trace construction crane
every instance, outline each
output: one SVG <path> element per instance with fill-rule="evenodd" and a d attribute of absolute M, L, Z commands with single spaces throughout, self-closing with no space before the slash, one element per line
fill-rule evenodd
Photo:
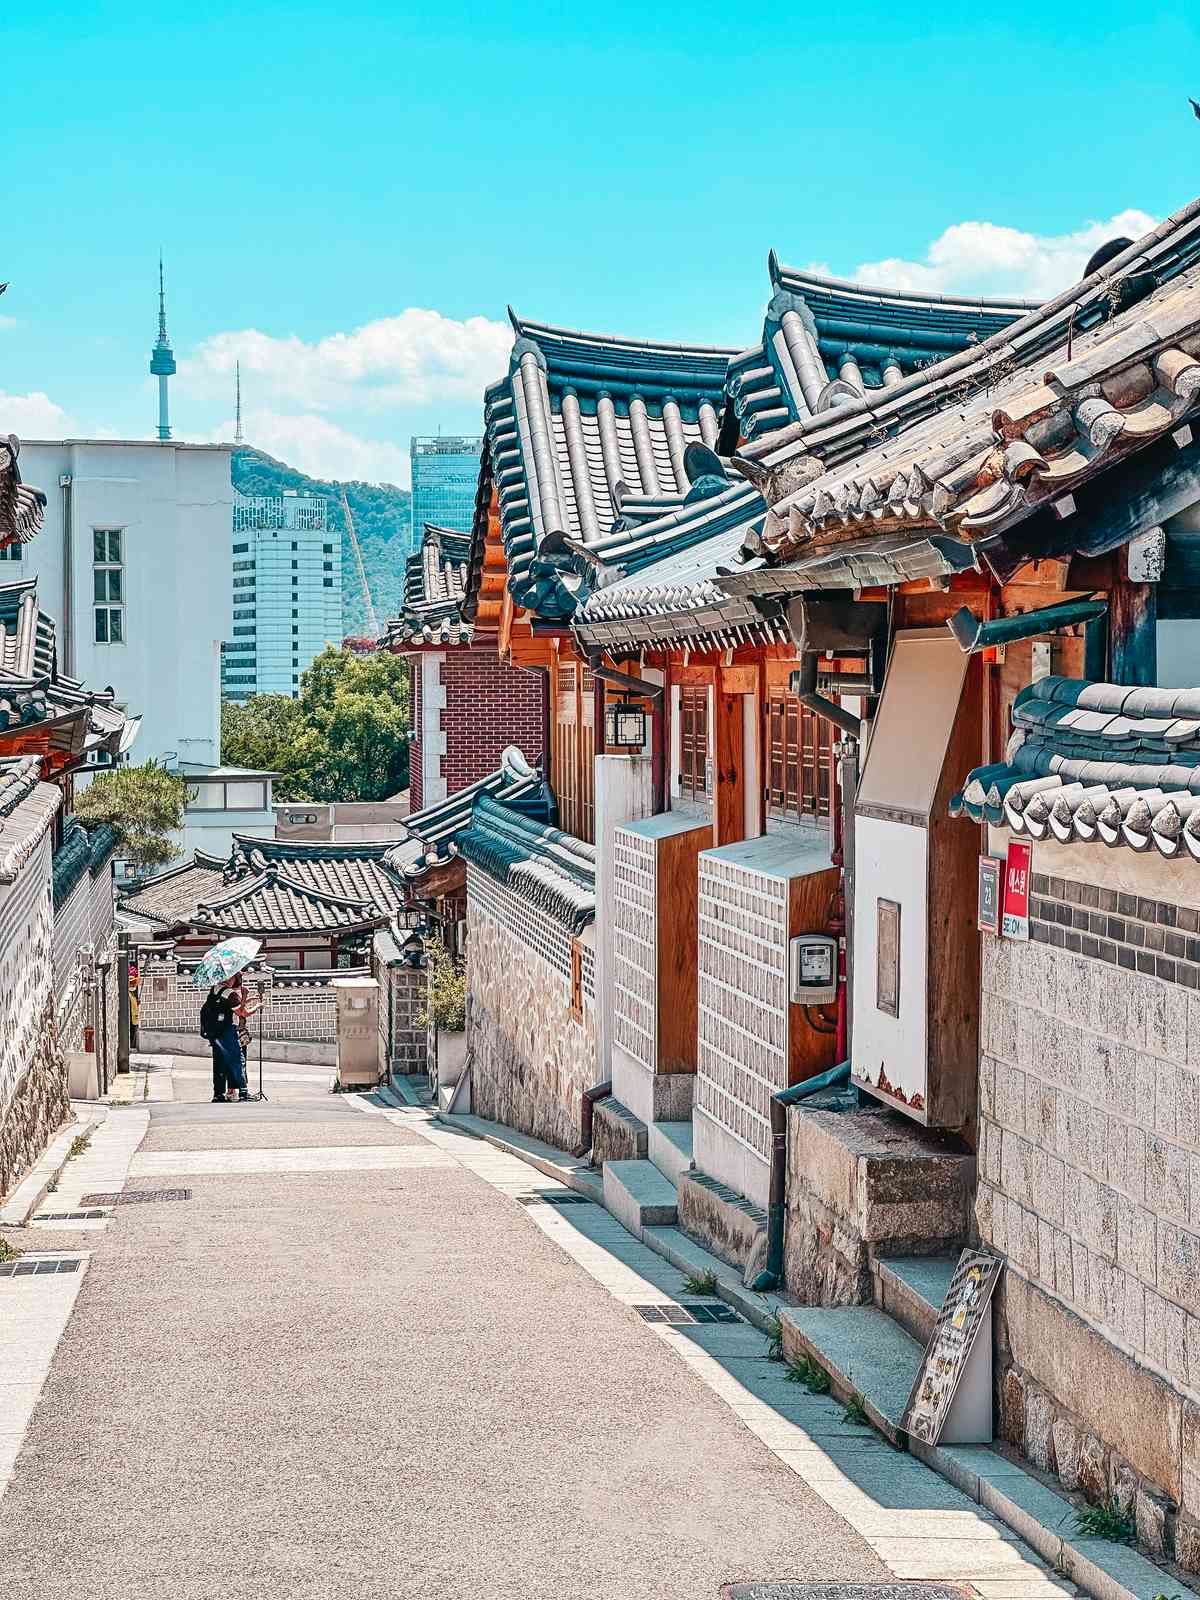
<path fill-rule="evenodd" d="M 370 639 L 374 642 L 379 639 L 380 631 L 367 578 L 360 548 L 344 485 L 339 485 L 343 512 L 354 555 L 364 602 Z"/>

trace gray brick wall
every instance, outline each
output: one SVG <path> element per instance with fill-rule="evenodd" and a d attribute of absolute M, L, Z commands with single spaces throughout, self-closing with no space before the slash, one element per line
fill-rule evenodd
<path fill-rule="evenodd" d="M 1183 1389 L 1200 1395 L 1200 996 L 1183 983 L 1040 939 L 1025 944 L 984 936 L 982 979 L 978 1223 L 983 1240 L 1005 1254 L 1020 1272 L 1048 1290 L 1117 1346 Z"/>

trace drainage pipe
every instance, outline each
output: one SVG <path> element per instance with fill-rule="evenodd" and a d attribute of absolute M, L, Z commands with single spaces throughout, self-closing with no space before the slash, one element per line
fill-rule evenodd
<path fill-rule="evenodd" d="M 856 739 L 861 734 L 861 718 L 817 692 L 818 658 L 815 653 L 805 652 L 801 657 L 801 664 L 798 672 L 791 675 L 796 681 L 796 691 L 801 704 Z"/>
<path fill-rule="evenodd" d="M 820 1075 L 773 1095 L 770 1104 L 772 1150 L 768 1213 L 767 1265 L 750 1287 L 759 1293 L 778 1288 L 782 1281 L 786 1190 L 787 1135 L 787 1108 L 825 1090 L 847 1084 L 850 1077 L 850 1062 L 845 1060 Z"/>
<path fill-rule="evenodd" d="M 612 1091 L 612 1080 L 607 1080 L 584 1090 L 582 1098 L 581 1129 L 581 1144 L 573 1153 L 576 1158 L 582 1158 L 591 1148 L 593 1140 L 593 1130 L 594 1108 L 596 1102 L 610 1095 Z"/>

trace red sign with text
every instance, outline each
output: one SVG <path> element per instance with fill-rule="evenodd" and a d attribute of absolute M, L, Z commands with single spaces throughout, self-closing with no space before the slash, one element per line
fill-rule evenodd
<path fill-rule="evenodd" d="M 1004 885 L 1002 933 L 1006 937 L 1022 940 L 1029 939 L 1029 907 L 1031 879 L 1032 845 L 1026 842 L 1011 841 L 1008 846 Z"/>

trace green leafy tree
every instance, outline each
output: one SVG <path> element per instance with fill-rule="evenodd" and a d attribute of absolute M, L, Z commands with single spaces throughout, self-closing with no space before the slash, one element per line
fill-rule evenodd
<path fill-rule="evenodd" d="M 222 758 L 228 763 L 279 772 L 274 791 L 278 800 L 351 801 L 383 800 L 407 787 L 409 751 L 409 673 L 405 661 L 384 651 L 362 656 L 330 647 L 317 656 L 302 676 L 298 699 L 275 695 L 251 697 L 242 707 L 226 703 L 222 717 Z"/>
<path fill-rule="evenodd" d="M 179 852 L 172 835 L 183 826 L 188 787 L 185 781 L 151 759 L 141 765 L 125 765 L 98 773 L 78 795 L 74 812 L 85 827 L 108 823 L 117 835 L 119 851 L 141 872 L 167 865 Z"/>

